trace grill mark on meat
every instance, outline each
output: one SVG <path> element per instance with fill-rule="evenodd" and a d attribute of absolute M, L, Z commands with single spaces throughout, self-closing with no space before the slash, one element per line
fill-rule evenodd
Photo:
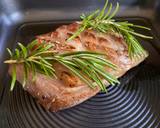
<path fill-rule="evenodd" d="M 104 43 L 108 43 L 108 40 L 102 37 L 98 37 L 98 41 L 100 44 Z"/>
<path fill-rule="evenodd" d="M 74 34 L 71 33 L 67 33 L 68 38 L 66 40 Z"/>
<path fill-rule="evenodd" d="M 85 44 L 86 48 L 87 48 L 92 51 L 96 50 L 97 48 L 95 47 L 97 47 L 95 43 L 94 45 L 94 43 L 90 41 L 86 41 Z"/>
<path fill-rule="evenodd" d="M 51 38 L 57 38 L 58 36 L 58 32 L 56 30 L 55 32 L 51 32 Z"/>
<path fill-rule="evenodd" d="M 60 81 L 61 79 L 64 83 L 66 85 L 70 87 L 72 87 L 76 86 L 76 85 L 78 81 L 76 78 L 77 77 L 75 77 L 70 73 L 66 71 L 62 71 L 60 77 Z"/>
<path fill-rule="evenodd" d="M 94 51 L 97 49 L 97 40 L 94 34 L 89 32 L 90 31 L 86 31 L 82 34 L 84 35 L 80 38 L 83 38 L 83 42 L 85 47 L 89 50 Z"/>
<path fill-rule="evenodd" d="M 71 23 L 73 24 L 69 24 L 67 27 L 69 31 L 74 32 L 78 29 L 78 24 L 76 23 Z"/>

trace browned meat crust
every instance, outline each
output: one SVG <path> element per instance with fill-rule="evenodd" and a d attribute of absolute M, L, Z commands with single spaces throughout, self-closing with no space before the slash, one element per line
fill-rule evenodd
<path fill-rule="evenodd" d="M 127 47 L 126 43 L 121 35 L 117 34 L 118 33 L 109 32 L 105 34 L 96 32 L 92 30 L 86 30 L 82 33 L 76 38 L 71 41 L 67 42 L 66 40 L 78 29 L 79 25 L 78 23 L 73 23 L 69 25 L 65 25 L 61 26 L 54 31 L 43 35 L 37 36 L 39 43 L 45 41 L 51 43 L 55 46 L 53 50 L 58 51 L 56 52 L 62 53 L 68 51 L 86 51 L 84 50 L 92 51 L 96 51 L 105 53 L 108 57 L 108 59 L 120 68 L 116 71 L 110 69 L 106 67 L 106 71 L 116 76 L 117 78 L 121 76 L 133 67 L 137 65 L 141 62 L 148 56 L 147 51 L 145 56 L 135 60 L 131 60 L 128 55 Z M 95 95 L 101 90 L 98 88 L 92 89 L 78 78 L 72 75 L 70 71 L 61 65 L 56 63 L 54 65 L 58 79 L 51 78 L 39 73 L 36 74 L 36 79 L 33 83 L 32 78 L 32 73 L 30 73 L 25 90 L 29 92 L 32 96 L 36 98 L 37 100 L 43 107 L 52 111 L 56 111 L 68 108 L 77 105 Z M 17 68 L 17 80 L 22 83 L 23 73 L 22 75 L 23 68 L 20 64 Z M 106 85 L 109 84 L 105 81 Z M 12 68 L 10 67 L 10 73 Z"/>

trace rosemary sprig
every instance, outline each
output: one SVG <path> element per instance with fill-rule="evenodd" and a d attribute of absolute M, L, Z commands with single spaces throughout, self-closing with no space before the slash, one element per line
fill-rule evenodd
<path fill-rule="evenodd" d="M 52 67 L 52 65 L 49 58 L 47 57 L 48 55 L 46 54 L 52 55 L 50 54 L 55 54 L 55 53 L 51 51 L 47 51 L 53 46 L 49 44 L 47 44 L 47 45 L 43 43 L 38 46 L 37 45 L 37 41 L 35 40 L 25 47 L 23 44 L 19 43 L 18 42 L 19 49 L 16 48 L 13 54 L 10 49 L 7 48 L 8 52 L 10 55 L 10 59 L 5 61 L 4 63 L 11 64 L 13 65 L 12 76 L 12 82 L 10 90 L 14 90 L 13 89 L 15 85 L 16 80 L 16 65 L 19 64 L 23 64 L 24 69 L 23 80 L 23 87 L 25 86 L 27 78 L 28 78 L 28 73 L 30 70 L 31 69 L 35 77 L 36 71 L 38 71 L 46 75 L 51 75 L 55 76 L 55 71 Z"/>
<path fill-rule="evenodd" d="M 33 78 L 34 80 L 37 72 L 39 72 L 49 76 L 52 76 L 56 78 L 55 70 L 53 66 L 53 62 L 57 62 L 61 64 L 67 68 L 75 75 L 85 82 L 88 85 L 93 88 L 98 85 L 101 89 L 101 90 L 107 92 L 106 87 L 102 81 L 100 80 L 104 79 L 108 81 L 111 84 L 119 83 L 119 81 L 105 70 L 105 66 L 111 68 L 115 70 L 117 69 L 117 66 L 106 59 L 106 55 L 100 53 L 85 51 L 70 52 L 68 53 L 59 54 L 53 51 L 51 51 L 52 45 L 44 42 L 40 44 L 37 43 L 37 39 L 29 44 L 25 47 L 22 43 L 18 43 L 19 49 L 17 47 L 13 53 L 10 49 L 7 49 L 9 54 L 10 54 L 10 59 L 3 62 L 8 64 L 13 65 L 12 72 L 12 79 L 11 86 L 10 90 L 13 90 L 16 80 L 16 68 L 18 64 L 19 64 L 23 65 L 24 69 L 23 78 L 23 87 L 25 86 L 28 76 L 28 72 L 32 70 Z"/>
<path fill-rule="evenodd" d="M 111 32 L 120 33 L 118 34 L 122 35 L 126 42 L 128 46 L 128 51 L 131 58 L 134 57 L 141 56 L 145 54 L 145 51 L 138 41 L 134 36 L 148 39 L 152 39 L 152 37 L 150 36 L 148 36 L 135 32 L 133 28 L 138 28 L 148 30 L 150 30 L 151 29 L 143 26 L 135 25 L 131 23 L 125 22 L 119 22 L 112 18 L 115 16 L 119 9 L 119 4 L 118 2 L 114 10 L 112 8 L 112 3 L 109 4 L 109 3 L 108 2 L 108 0 L 106 0 L 106 2 L 102 10 L 97 10 L 89 15 L 82 14 L 80 17 L 82 20 L 80 23 L 80 27 L 79 28 L 68 40 L 69 41 L 73 39 L 79 35 L 79 34 L 87 29 L 92 29 L 96 31 L 104 33 Z M 105 12 L 107 7 L 108 7 L 108 10 L 106 14 Z"/>

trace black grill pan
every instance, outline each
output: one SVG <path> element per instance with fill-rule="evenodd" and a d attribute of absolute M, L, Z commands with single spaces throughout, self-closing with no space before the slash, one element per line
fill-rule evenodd
<path fill-rule="evenodd" d="M 7 68 L 2 62 L 3 73 L 0 92 L 1 99 L 0 100 L 0 128 L 159 128 L 160 126 L 160 69 L 159 71 L 160 65 L 159 42 L 158 36 L 151 23 L 148 19 L 138 17 L 134 17 L 130 18 L 124 17 L 126 18 L 119 18 L 119 20 L 124 19 L 137 24 L 146 26 L 152 28 L 152 32 L 148 33 L 144 31 L 141 33 L 152 35 L 154 39 L 150 41 L 145 40 L 141 40 L 142 44 L 148 51 L 150 55 L 143 63 L 129 71 L 122 77 L 120 78 L 121 84 L 114 86 L 108 86 L 108 94 L 100 93 L 88 100 L 81 104 L 66 110 L 55 113 L 50 112 L 43 109 L 27 92 L 23 91 L 21 86 L 17 81 L 15 90 L 13 92 L 9 92 L 10 81 L 10 77 L 7 73 Z M 10 26 L 10 29 L 15 30 L 19 30 L 15 33 L 12 33 L 4 38 L 12 37 L 11 39 L 13 43 L 12 46 L 16 47 L 17 41 L 27 43 L 34 39 L 34 36 L 54 30 L 57 27 L 62 24 L 67 24 L 72 21 L 50 21 L 48 22 L 35 22 L 25 23 L 18 27 Z M 6 57 L 8 52 L 4 51 L 1 61 Z M 6 46 L 11 47 L 10 43 L 3 45 Z"/>

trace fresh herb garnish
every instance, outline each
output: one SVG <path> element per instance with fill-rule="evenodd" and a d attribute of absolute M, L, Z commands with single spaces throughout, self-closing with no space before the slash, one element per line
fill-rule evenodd
<path fill-rule="evenodd" d="M 43 42 L 45 43 L 38 44 L 36 39 L 25 47 L 22 43 L 18 43 L 19 47 L 19 49 L 15 49 L 15 51 L 11 53 L 11 50 L 7 49 L 10 55 L 10 59 L 5 61 L 4 63 L 11 64 L 13 65 L 12 72 L 12 77 L 11 88 L 9 89 L 13 90 L 16 80 L 16 68 L 17 64 L 22 64 L 24 67 L 24 73 L 23 87 L 25 86 L 28 76 L 28 72 L 32 71 L 33 77 L 33 79 L 36 75 L 36 71 L 44 74 L 50 76 L 56 77 L 55 70 L 53 66 L 53 62 L 58 62 L 70 70 L 73 74 L 77 76 L 82 80 L 88 85 L 93 88 L 96 86 L 99 86 L 101 90 L 107 92 L 106 87 L 102 81 L 100 80 L 104 79 L 108 81 L 111 84 L 119 83 L 119 81 L 113 76 L 107 72 L 106 73 L 105 67 L 110 67 L 108 68 L 116 69 L 117 67 L 108 60 L 106 59 L 106 55 L 99 53 L 86 51 L 68 52 L 70 53 L 59 54 L 55 52 L 50 50 L 53 46 L 53 45 Z"/>
<path fill-rule="evenodd" d="M 55 70 L 54 70 L 50 61 L 51 58 L 50 57 L 51 54 L 55 54 L 55 52 L 53 51 L 49 51 L 49 49 L 53 46 L 49 44 L 43 44 L 45 43 L 39 44 L 37 42 L 35 39 L 34 41 L 29 44 L 25 47 L 23 44 L 19 43 L 18 42 L 19 49 L 16 48 L 14 52 L 11 52 L 11 50 L 7 48 L 7 50 L 10 55 L 10 59 L 5 61 L 4 63 L 11 64 L 13 65 L 12 76 L 11 88 L 10 88 L 12 91 L 15 85 L 16 71 L 16 65 L 19 64 L 23 64 L 24 69 L 24 73 L 23 78 L 24 78 L 23 83 L 23 87 L 25 86 L 27 78 L 28 78 L 28 72 L 31 70 L 33 73 L 33 81 L 37 70 L 42 73 L 46 75 L 51 75 L 55 76 Z"/>
<path fill-rule="evenodd" d="M 148 30 L 150 30 L 151 29 L 143 26 L 135 25 L 131 23 L 125 22 L 119 22 L 112 18 L 115 16 L 119 9 L 119 4 L 118 2 L 114 10 L 112 8 L 112 3 L 109 5 L 107 13 L 105 13 L 106 9 L 108 5 L 108 0 L 106 0 L 106 2 L 102 10 L 97 10 L 89 15 L 82 14 L 80 18 L 82 19 L 82 22 L 80 22 L 80 26 L 79 29 L 67 40 L 69 41 L 73 39 L 79 35 L 79 34 L 87 29 L 92 29 L 99 32 L 105 33 L 110 32 L 114 32 L 119 34 L 122 35 L 126 42 L 128 46 L 128 52 L 131 58 L 135 57 L 142 56 L 145 54 L 145 51 L 138 41 L 134 36 L 135 36 L 148 39 L 152 39 L 152 37 L 150 36 L 148 36 L 135 32 L 133 28 L 138 28 Z"/>

